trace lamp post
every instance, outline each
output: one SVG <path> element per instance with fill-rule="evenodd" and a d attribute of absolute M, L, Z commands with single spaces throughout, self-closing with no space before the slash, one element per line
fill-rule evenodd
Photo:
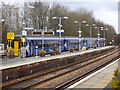
<path fill-rule="evenodd" d="M 26 31 L 25 30 L 25 26 L 24 17 L 24 6 L 23 8 L 23 31 L 22 32 Z M 24 44 L 25 40 L 24 35 L 23 36 L 23 41 L 22 39 L 23 45 L 23 59 L 24 57 L 24 46 L 25 42 Z"/>
<path fill-rule="evenodd" d="M 23 46 L 23 57 L 24 59 L 24 54 L 25 50 L 24 52 L 25 41 L 25 37 L 27 33 L 25 30 L 25 26 L 24 15 L 24 6 L 23 8 L 23 29 L 22 33 L 23 39 L 22 38 Z M 27 6 L 30 8 L 34 8 L 34 6 Z"/>
<path fill-rule="evenodd" d="M 44 50 L 44 30 L 42 30 L 42 50 Z"/>
<path fill-rule="evenodd" d="M 91 25 L 87 24 L 85 25 L 90 27 L 90 49 L 92 47 L 91 43 L 92 39 L 91 41 L 92 35 L 92 28 L 91 30 L 92 26 L 97 26 L 94 24 Z"/>
<path fill-rule="evenodd" d="M 81 25 L 82 23 L 86 23 L 86 21 L 84 21 L 80 22 L 82 21 L 77 22 L 79 21 L 74 21 L 74 23 L 78 23 L 79 31 L 78 29 L 79 37 L 79 52 L 81 49 L 81 32 L 82 34 Z"/>
<path fill-rule="evenodd" d="M 52 19 L 58 19 L 59 21 L 59 25 L 58 23 L 59 29 L 59 39 L 60 37 L 59 42 L 59 50 L 61 53 L 61 27 L 62 29 L 61 20 L 64 19 L 68 19 L 68 17 L 52 17 Z"/>
<path fill-rule="evenodd" d="M 107 28 L 103 29 L 104 28 L 100 29 L 104 31 L 103 33 L 104 41 L 104 46 L 106 46 L 106 32 L 108 29 Z"/>
<path fill-rule="evenodd" d="M 97 33 L 98 37 L 98 48 L 100 45 L 99 46 L 100 34 L 100 30 L 98 28 L 98 35 Z"/>

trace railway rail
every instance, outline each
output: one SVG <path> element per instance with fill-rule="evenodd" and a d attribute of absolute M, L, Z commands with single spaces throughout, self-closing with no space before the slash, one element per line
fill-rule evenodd
<path fill-rule="evenodd" d="M 84 78 L 98 70 L 102 68 L 111 63 L 119 58 L 120 58 L 119 54 L 118 56 L 117 56 L 109 61 L 104 63 L 104 64 L 101 65 L 83 74 L 82 74 L 75 78 L 71 80 L 69 80 L 69 81 L 62 84 L 56 87 L 55 90 L 58 89 L 64 89 L 70 86 Z"/>
<path fill-rule="evenodd" d="M 55 70 L 51 72 L 45 73 L 41 75 L 39 75 L 39 74 L 35 76 L 35 74 L 33 77 L 26 79 L 22 79 L 17 82 L 14 82 L 15 80 L 12 82 L 11 80 L 11 83 L 7 82 L 3 83 L 2 89 L 3 88 L 19 88 L 23 89 L 34 88 L 45 88 L 45 86 L 49 88 L 54 88 L 56 89 L 65 88 L 71 85 L 79 80 L 83 78 L 91 73 L 92 73 L 106 65 L 120 57 L 119 55 L 117 55 L 119 51 L 119 49 L 115 49 L 115 50 L 108 51 L 102 54 L 98 55 L 95 56 L 89 59 L 83 60 L 80 62 L 74 63 L 70 65 L 66 66 L 63 67 Z M 115 58 L 105 61 L 104 59 L 109 57 L 113 57 Z M 78 76 L 77 74 L 75 75 L 73 74 L 79 71 L 81 70 L 83 72 L 78 73 Z M 68 78 L 67 75 L 68 76 L 69 74 L 74 76 Z M 55 79 L 56 80 L 60 81 L 59 82 L 59 83 L 55 83 Z M 100 65 L 95 66 L 96 63 L 99 63 Z M 61 76 L 63 81 L 61 82 L 60 82 Z M 67 77 L 67 79 L 64 80 L 63 78 L 66 78 Z M 10 84 L 5 84 L 8 83 Z M 84 72 L 83 70 L 84 68 Z M 54 83 L 52 83 L 53 81 Z M 103 63 L 104 62 L 106 63 Z M 93 66 L 95 67 L 92 67 Z M 89 69 L 91 70 L 88 70 Z M 51 83 L 53 84 L 50 84 Z"/>

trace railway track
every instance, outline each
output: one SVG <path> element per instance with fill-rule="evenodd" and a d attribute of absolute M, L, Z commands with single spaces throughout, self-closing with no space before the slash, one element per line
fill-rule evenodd
<path fill-rule="evenodd" d="M 62 84 L 56 87 L 55 90 L 60 89 L 65 89 L 70 86 L 84 78 L 93 73 L 97 71 L 98 70 L 99 70 L 107 65 L 111 63 L 119 58 L 120 58 L 120 56 L 116 56 L 116 57 L 107 62 L 106 62 L 103 64 L 85 73 L 80 75 L 77 77 L 71 80 L 69 80 L 69 81 Z"/>
<path fill-rule="evenodd" d="M 18 81 L 20 82 L 14 82 L 10 84 L 6 85 L 3 85 L 3 88 L 19 88 L 23 89 L 32 88 L 43 88 L 39 86 L 41 85 L 44 86 L 44 83 L 49 82 L 56 79 L 66 75 L 77 70 L 82 68 L 86 66 L 96 62 L 103 59 L 108 57 L 109 56 L 110 56 L 115 53 L 118 52 L 118 49 L 114 49 L 116 50 L 112 50 L 108 52 L 106 52 L 100 55 L 96 55 L 96 56 L 90 59 L 82 61 L 83 62 L 78 62 L 64 67 L 57 69 L 51 72 L 46 73 L 41 75 L 38 75 L 28 79 L 20 80 Z M 94 68 L 87 72 L 85 72 L 78 76 L 77 74 L 78 77 L 68 81 L 68 82 L 63 83 L 63 82 L 59 84 L 52 86 L 51 84 L 51 87 L 47 86 L 50 88 L 57 88 L 55 89 L 65 88 L 76 82 L 76 81 L 81 79 L 86 76 L 87 74 L 88 76 L 91 71 L 91 73 L 94 72 L 96 70 L 98 70 Z M 105 64 L 101 65 L 103 66 L 98 66 L 100 67 L 105 66 Z M 106 64 L 109 62 L 110 63 L 111 61 L 107 61 Z M 120 56 L 115 57 L 117 58 Z M 111 60 L 113 61 L 115 60 Z M 79 77 L 80 79 L 78 79 Z"/>

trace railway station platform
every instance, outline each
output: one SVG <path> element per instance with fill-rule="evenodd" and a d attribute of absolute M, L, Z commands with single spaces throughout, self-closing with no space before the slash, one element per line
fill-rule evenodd
<path fill-rule="evenodd" d="M 113 75 L 114 71 L 114 69 L 115 71 L 118 66 L 118 61 L 120 61 L 120 59 L 117 60 L 103 68 L 92 74 L 83 79 L 78 82 L 67 88 L 67 90 L 71 90 L 73 88 L 79 88 L 83 89 L 81 88 L 88 89 L 88 88 L 91 89 L 95 88 L 100 89 L 104 89 L 102 90 L 106 89 L 110 89 L 111 88 L 110 85 L 110 80 L 111 82 Z"/>
<path fill-rule="evenodd" d="M 95 49 L 91 49 L 84 51 L 69 53 L 71 52 L 63 52 L 59 55 L 52 56 L 48 55 L 47 55 L 44 57 L 36 57 L 38 58 L 34 57 L 22 58 L 17 57 L 13 59 L 0 59 L 1 64 L 0 67 L 1 70 L 12 68 L 20 66 L 27 65 L 35 63 L 49 60 L 58 59 L 59 58 L 71 56 L 78 55 L 91 52 L 95 51 L 109 48 L 113 47 L 115 46 L 107 46 L 105 47 L 100 47 Z"/>

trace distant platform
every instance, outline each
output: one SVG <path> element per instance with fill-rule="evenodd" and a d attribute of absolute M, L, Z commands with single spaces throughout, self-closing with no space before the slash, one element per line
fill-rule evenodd
<path fill-rule="evenodd" d="M 17 67 L 25 65 L 27 65 L 40 62 L 51 60 L 59 58 L 62 58 L 71 56 L 83 54 L 88 53 L 95 51 L 96 51 L 109 48 L 113 47 L 115 46 L 107 46 L 105 47 L 100 47 L 95 49 L 91 49 L 84 51 L 70 53 L 68 52 L 64 53 L 64 52 L 59 55 L 52 56 L 48 56 L 48 55 L 44 57 L 39 57 L 35 58 L 37 57 L 22 58 L 17 57 L 13 59 L 4 59 L 0 60 L 2 65 L 0 68 L 1 70 L 6 69 Z"/>

